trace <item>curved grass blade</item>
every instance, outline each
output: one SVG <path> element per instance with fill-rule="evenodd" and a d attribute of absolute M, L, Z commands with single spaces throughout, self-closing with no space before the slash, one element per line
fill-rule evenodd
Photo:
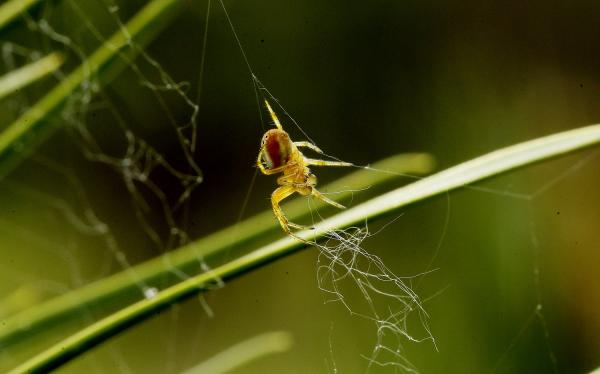
<path fill-rule="evenodd" d="M 81 311 L 82 305 L 92 311 L 96 307 L 118 302 L 118 306 L 127 305 L 144 297 L 136 281 L 142 281 L 150 286 L 158 286 L 168 278 L 164 275 L 174 274 L 174 271 L 196 274 L 202 270 L 198 268 L 198 258 L 207 260 L 216 254 L 250 247 L 253 241 L 273 233 L 280 234 L 280 227 L 269 210 L 245 220 L 233 226 L 219 231 L 188 245 L 134 267 L 128 271 L 119 273 L 50 300 L 0 321 L 0 349 L 9 345 L 35 336 L 35 331 L 51 325 L 58 321 L 64 322 L 70 318 L 77 317 Z M 350 199 L 353 195 L 347 188 L 361 189 L 381 185 L 403 174 L 426 174 L 432 170 L 434 162 L 430 155 L 415 153 L 394 156 L 373 164 L 374 168 L 389 171 L 385 173 L 376 173 L 365 170 L 358 170 L 323 187 L 323 192 L 332 191 L 347 191 L 336 194 L 336 200 L 343 201 Z M 305 199 L 295 199 L 285 206 L 288 216 L 293 219 L 302 218 L 310 213 Z M 315 202 L 317 208 L 323 206 L 323 203 Z M 136 274 L 136 279 L 132 278 L 131 274 Z"/>
<path fill-rule="evenodd" d="M 284 331 L 274 331 L 261 334 L 255 336 L 235 344 L 205 361 L 195 366 L 184 371 L 180 374 L 224 373 L 229 372 L 239 368 L 253 361 L 265 356 L 289 351 L 293 344 L 293 339 L 291 333 Z"/>
<path fill-rule="evenodd" d="M 176 6 L 183 3 L 178 0 L 153 0 L 145 5 L 125 26 L 125 30 L 121 29 L 116 32 L 107 40 L 88 58 L 77 68 L 66 77 L 47 94 L 30 108 L 19 118 L 0 133 L 0 179 L 29 154 L 34 150 L 35 146 L 45 139 L 61 121 L 49 121 L 50 117 L 60 109 L 70 95 L 92 76 L 98 75 L 103 83 L 114 77 L 117 71 L 125 67 L 128 63 L 110 64 L 127 53 L 129 58 L 136 54 L 137 48 L 129 48 L 131 38 L 140 44 L 147 43 L 154 37 L 169 18 Z"/>
<path fill-rule="evenodd" d="M 0 30 L 7 25 L 28 9 L 34 5 L 40 2 L 40 0 L 10 0 L 1 5 L 0 6 Z"/>
<path fill-rule="evenodd" d="M 54 52 L 36 61 L 30 63 L 20 68 L 14 70 L 0 77 L 0 100 L 7 96 L 55 71 L 61 66 L 64 61 L 64 56 L 60 53 Z"/>

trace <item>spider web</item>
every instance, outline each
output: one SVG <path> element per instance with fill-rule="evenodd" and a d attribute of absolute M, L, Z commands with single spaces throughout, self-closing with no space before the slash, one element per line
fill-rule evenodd
<path fill-rule="evenodd" d="M 178 247 L 222 224 L 231 224 L 253 210 L 268 208 L 268 200 L 258 198 L 255 206 L 248 198 L 268 196 L 273 180 L 253 182 L 251 164 L 260 133 L 256 112 L 261 113 L 260 97 L 267 97 L 278 104 L 277 111 L 307 140 L 319 136 L 317 144 L 348 161 L 359 161 L 360 149 L 348 157 L 335 146 L 335 141 L 295 119 L 280 104 L 293 102 L 293 96 L 271 95 L 251 66 L 245 48 L 242 16 L 231 18 L 221 1 L 201 5 L 202 12 L 190 12 L 198 24 L 194 46 L 203 51 L 193 70 L 178 72 L 171 60 L 130 40 L 128 44 L 139 56 L 120 55 L 126 70 L 108 85 L 91 73 L 56 117 L 64 126 L 19 169 L 0 182 L 2 251 L 7 261 L 0 262 L 3 282 L 1 316 L 11 315 L 43 301 L 124 269 L 136 283 L 140 297 L 152 297 L 160 286 L 170 284 L 170 278 L 151 285 L 140 280 L 133 265 Z M 327 241 L 315 244 L 317 251 L 301 255 L 299 265 L 278 264 L 267 274 L 249 276 L 249 283 L 268 290 L 265 295 L 240 289 L 240 284 L 227 285 L 225 300 L 213 295 L 175 307 L 171 311 L 80 359 L 66 371 L 178 372 L 243 338 L 229 331 L 240 327 L 230 311 L 255 303 L 253 298 L 276 300 L 289 316 L 289 325 L 274 325 L 261 319 L 261 311 L 276 320 L 274 310 L 263 306 L 244 321 L 261 329 L 286 327 L 305 341 L 323 341 L 313 353 L 321 366 L 290 357 L 278 367 L 337 372 L 371 371 L 414 372 L 439 369 L 429 361 L 451 362 L 460 357 L 452 342 L 464 342 L 438 327 L 452 312 L 465 316 L 453 320 L 461 334 L 476 334 L 482 316 L 495 315 L 479 304 L 464 312 L 444 310 L 452 291 L 451 278 L 464 288 L 478 282 L 474 275 L 464 282 L 446 273 L 461 266 L 447 257 L 461 256 L 447 236 L 460 229 L 462 197 L 448 197 L 433 213 L 440 225 L 429 224 L 418 236 L 431 239 L 419 247 L 410 236 L 397 234 L 417 214 L 411 211 L 373 231 L 373 223 L 329 233 Z M 455 369 L 510 371 L 522 346 L 532 339 L 542 348 L 541 360 L 549 370 L 561 371 L 565 365 L 551 323 L 555 315 L 545 303 L 544 271 L 553 267 L 543 257 L 551 235 L 535 216 L 549 193 L 597 164 L 597 154 L 566 160 L 561 171 L 542 169 L 539 189 L 524 193 L 505 182 L 467 187 L 465 193 L 511 206 L 512 213 L 526 215 L 528 243 L 526 258 L 519 269 L 528 285 L 519 311 L 512 310 L 515 328 L 497 337 L 499 342 L 487 352 L 477 352 L 488 359 L 482 364 L 455 365 Z M 72 67 L 85 64 L 88 56 L 143 5 L 110 1 L 82 2 L 73 1 L 49 2 L 20 20 L 26 27 L 2 41 L 2 71 L 10 71 L 58 49 L 69 56 L 67 64 L 48 79 L 3 101 L 2 123 L 10 123 L 34 104 L 41 94 L 68 75 Z M 240 112 L 252 112 L 255 119 L 243 129 L 224 122 L 219 134 L 211 133 L 202 116 L 220 99 L 214 99 L 217 84 L 227 91 L 247 89 L 233 99 Z M 218 172 L 203 175 L 204 169 L 237 176 L 220 180 L 225 185 L 238 185 L 229 202 L 203 207 L 205 197 L 221 188 L 211 184 Z M 222 146 L 224 155 L 239 156 L 224 144 L 235 130 L 252 138 L 251 152 L 238 152 L 243 160 L 237 164 L 214 152 Z M 223 47 L 242 54 L 233 84 L 225 67 L 206 61 L 207 52 L 218 61 Z M 8 369 L 27 357 L 15 347 L 0 350 L 0 368 Z M 99 319 L 104 313 L 82 307 L 81 320 L 62 334 Z M 210 49 L 208 33 L 227 34 L 232 45 Z M 270 277 L 281 279 L 284 268 L 296 277 L 278 292 Z M 324 315 L 296 319 L 293 308 L 308 308 Z M 395 254 L 379 250 L 378 241 L 391 236 Z M 316 287 L 299 287 L 304 276 L 314 277 L 316 260 Z M 189 274 L 166 263 L 175 279 L 186 279 Z M 303 337 L 302 327 L 313 324 L 320 335 Z M 406 250 L 412 247 L 429 249 L 414 260 Z M 353 130 L 343 126 L 345 142 L 359 138 Z M 207 138 L 216 134 L 216 148 L 203 143 L 202 130 Z M 31 342 L 31 351 L 39 351 L 47 342 Z M 210 210 L 232 212 L 220 219 Z M 210 266 L 198 257 L 198 268 L 208 270 Z M 500 224 L 510 225 L 511 216 L 504 216 Z M 13 261 L 14 247 L 24 254 Z M 64 335 L 50 333 L 49 343 Z M 319 287 L 320 293 L 299 290 Z M 279 68 L 285 63 L 273 56 Z M 215 288 L 224 285 L 217 278 Z M 365 163 L 375 161 L 370 154 Z"/>
<path fill-rule="evenodd" d="M 22 270 L 16 273 L 5 265 L 7 301 L 2 309 L 2 316 L 10 315 L 55 295 L 59 295 L 120 270 L 124 270 L 137 285 L 141 297 L 152 297 L 157 291 L 137 275 L 132 265 L 148 257 L 148 253 L 137 253 L 126 248 L 130 246 L 143 248 L 151 254 L 159 254 L 189 243 L 188 227 L 190 221 L 184 216 L 192 193 L 204 179 L 196 161 L 198 104 L 189 95 L 189 83 L 175 81 L 159 63 L 127 35 L 130 54 L 120 53 L 117 57 L 127 70 L 119 75 L 129 78 L 138 97 L 157 109 L 153 114 L 161 118 L 165 126 L 160 130 L 161 143 L 143 125 L 144 117 L 139 105 L 132 104 L 138 111 L 127 112 L 123 110 L 122 96 L 115 94 L 115 83 L 104 89 L 101 77 L 88 68 L 88 56 L 114 32 L 128 33 L 121 17 L 129 17 L 138 9 L 111 1 L 89 2 L 66 1 L 59 4 L 47 2 L 30 14 L 25 12 L 21 18 L 27 32 L 13 36 L 21 41 L 6 41 L 1 45 L 5 71 L 38 59 L 50 51 L 62 51 L 72 64 L 53 73 L 52 82 L 39 83 L 43 88 L 66 78 L 71 66 L 82 65 L 85 73 L 84 79 L 52 121 L 60 122 L 65 129 L 58 134 L 65 140 L 57 146 L 45 146 L 30 158 L 26 166 L 1 182 L 7 207 L 15 199 L 13 211 L 23 211 L 24 202 L 35 205 L 35 222 L 30 217 L 2 218 L 3 228 L 18 241 L 8 240 L 4 246 L 26 248 L 40 258 L 46 258 L 52 269 L 34 274 Z M 39 97 L 33 90 L 26 90 L 10 97 L 3 105 L 15 120 Z M 110 187 L 117 191 L 113 198 L 128 207 L 120 220 L 100 207 L 111 195 Z M 9 368 L 19 362 L 19 355 L 3 348 L 2 367 Z M 131 371 L 119 351 L 111 348 L 109 354 L 123 372 Z M 83 306 L 81 321 L 85 326 L 98 318 Z M 176 278 L 187 279 L 188 275 L 176 267 L 166 264 Z M 52 182 L 40 186 L 32 175 L 42 175 Z M 82 174 L 82 167 L 105 175 Z M 98 188 L 91 188 L 85 179 L 91 176 Z M 95 260 L 84 265 L 80 258 L 92 256 Z M 208 269 L 202 258 L 198 258 L 199 268 Z M 77 19 L 79 24 L 74 28 L 69 19 Z M 160 149 L 154 144 L 168 145 L 168 149 Z M 134 61 L 131 53 L 139 55 Z"/>

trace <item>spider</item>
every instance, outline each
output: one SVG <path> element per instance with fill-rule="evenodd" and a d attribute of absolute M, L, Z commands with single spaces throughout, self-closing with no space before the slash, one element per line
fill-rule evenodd
<path fill-rule="evenodd" d="M 292 142 L 288 133 L 284 131 L 280 122 L 267 100 L 264 101 L 274 123 L 277 128 L 269 130 L 263 136 L 257 159 L 257 166 L 263 174 L 268 175 L 283 173 L 277 180 L 279 187 L 275 189 L 271 196 L 272 207 L 275 215 L 286 234 L 291 234 L 290 227 L 297 229 L 306 229 L 311 228 L 290 222 L 280 208 L 280 202 L 296 192 L 304 196 L 311 195 L 324 202 L 340 209 L 345 209 L 344 206 L 326 197 L 316 189 L 317 179 L 315 175 L 310 172 L 309 165 L 320 166 L 353 166 L 352 163 L 337 161 L 328 161 L 308 158 L 303 155 L 298 147 L 304 147 L 323 155 L 323 151 L 315 145 L 307 141 Z"/>

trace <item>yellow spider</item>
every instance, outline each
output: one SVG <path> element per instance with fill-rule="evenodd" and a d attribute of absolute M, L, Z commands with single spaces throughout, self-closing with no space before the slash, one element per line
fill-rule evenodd
<path fill-rule="evenodd" d="M 308 165 L 323 166 L 354 166 L 349 162 L 329 161 L 306 158 L 297 147 L 305 147 L 323 155 L 323 151 L 313 144 L 307 141 L 292 142 L 288 133 L 284 131 L 276 115 L 267 100 L 264 101 L 271 117 L 277 128 L 269 130 L 263 136 L 259 153 L 257 159 L 257 165 L 263 174 L 268 175 L 283 173 L 277 180 L 279 187 L 272 193 L 271 200 L 274 213 L 286 234 L 290 234 L 289 226 L 298 229 L 304 229 L 308 227 L 289 222 L 279 206 L 281 201 L 296 192 L 302 195 L 311 195 L 335 207 L 344 209 L 344 206 L 324 196 L 316 189 L 317 177 L 309 171 Z"/>

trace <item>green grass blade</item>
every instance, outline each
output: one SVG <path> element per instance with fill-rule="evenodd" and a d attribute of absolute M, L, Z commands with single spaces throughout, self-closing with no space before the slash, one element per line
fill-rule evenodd
<path fill-rule="evenodd" d="M 16 69 L 0 77 L 0 100 L 6 96 L 36 81 L 58 69 L 64 61 L 64 56 L 60 53 L 56 52 L 48 55 L 23 67 Z"/>
<path fill-rule="evenodd" d="M 0 6 L 0 29 L 6 26 L 25 11 L 40 1 L 41 0 L 11 0 L 6 2 Z"/>
<path fill-rule="evenodd" d="M 302 231 L 298 235 L 306 240 L 317 240 L 331 230 L 342 229 L 360 223 L 369 218 L 373 219 L 400 208 L 469 184 L 544 160 L 555 157 L 600 143 L 600 125 L 593 125 L 529 141 L 502 149 L 471 160 L 411 184 L 386 193 L 323 221 L 315 226 L 315 230 Z M 285 237 L 233 260 L 208 272 L 195 276 L 159 292 L 152 298 L 137 302 L 83 329 L 19 366 L 14 372 L 45 372 L 56 367 L 81 354 L 114 335 L 171 305 L 206 289 L 215 278 L 228 280 L 305 247 L 305 243 L 289 237 Z"/>
<path fill-rule="evenodd" d="M 253 240 L 272 234 L 281 235 L 281 229 L 270 210 L 240 222 L 236 225 L 214 233 L 191 244 L 117 274 L 80 288 L 69 293 L 55 298 L 0 321 L 0 348 L 27 338 L 35 337 L 35 331 L 59 321 L 64 322 L 70 318 L 78 317 L 83 305 L 92 311 L 98 305 L 105 306 L 118 300 L 118 306 L 127 305 L 140 299 L 143 295 L 138 282 L 142 281 L 151 287 L 165 282 L 165 275 L 172 274 L 174 269 L 192 274 L 198 273 L 198 259 L 202 257 L 208 259 L 215 254 L 230 250 L 233 255 L 238 248 L 247 248 Z M 432 157 L 426 154 L 415 153 L 394 156 L 374 164 L 374 168 L 390 171 L 387 173 L 358 170 L 323 187 L 322 191 L 342 191 L 348 188 L 361 189 L 383 184 L 398 177 L 398 173 L 405 174 L 424 174 L 431 171 L 434 163 Z M 285 206 L 286 214 L 294 220 L 310 214 L 305 199 L 295 199 Z M 347 191 L 335 195 L 337 201 L 345 201 L 352 197 L 352 192 Z M 314 202 L 317 208 L 323 205 L 318 202 Z"/>
<path fill-rule="evenodd" d="M 105 76 L 114 76 L 114 67 L 111 63 L 128 50 L 131 45 L 130 38 L 140 43 L 147 42 L 159 29 L 158 24 L 164 20 L 176 6 L 183 2 L 177 0 L 153 0 L 145 5 L 125 26 L 126 30 L 120 30 L 115 33 L 99 47 L 96 51 L 46 95 L 30 108 L 19 118 L 5 129 L 0 135 L 0 178 L 12 168 L 28 154 L 33 151 L 34 147 L 46 137 L 57 123 L 62 123 L 62 121 L 47 121 L 53 114 L 60 109 L 70 95 L 80 87 L 87 79 L 98 74 L 101 79 Z"/>
<path fill-rule="evenodd" d="M 265 356 L 288 351 L 292 347 L 293 341 L 292 335 L 288 332 L 282 331 L 275 331 L 258 335 L 240 342 L 215 355 L 207 360 L 181 373 L 182 374 L 224 373 L 237 369 L 253 361 Z"/>
<path fill-rule="evenodd" d="M 320 229 L 309 235 L 302 235 L 307 239 L 318 237 L 328 230 L 350 226 L 364 220 L 390 212 L 402 207 L 466 185 L 547 159 L 552 158 L 600 143 L 600 124 L 597 124 L 552 135 L 511 146 L 487 154 L 463 163 L 411 184 L 375 198 L 366 203 L 341 213 L 321 224 Z"/>

